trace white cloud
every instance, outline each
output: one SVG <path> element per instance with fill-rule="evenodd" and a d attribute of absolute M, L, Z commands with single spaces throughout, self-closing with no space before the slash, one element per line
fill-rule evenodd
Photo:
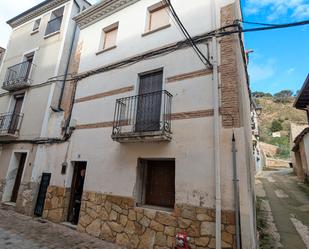
<path fill-rule="evenodd" d="M 293 73 L 295 70 L 295 68 L 291 68 L 287 70 L 287 74 L 289 75 Z"/>
<path fill-rule="evenodd" d="M 267 62 L 262 64 L 255 63 L 257 62 L 251 61 L 249 64 L 249 71 L 250 79 L 254 82 L 265 80 L 271 77 L 275 74 L 276 62 L 276 60 L 271 58 L 265 61 Z"/>
<path fill-rule="evenodd" d="M 1 29 L 0 36 L 0 47 L 6 47 L 11 32 L 11 28 L 10 27 L 6 22 L 8 20 L 14 17 L 32 7 L 38 4 L 44 0 L 8 0 L 10 1 L 4 0 L 0 0 L 0 31 Z M 98 2 L 100 0 L 89 0 L 89 2 L 94 3 Z"/>
<path fill-rule="evenodd" d="M 305 18 L 309 17 L 309 0 L 249 0 L 246 2 L 245 13 L 248 15 L 252 15 L 260 13 L 262 11 L 266 12 L 268 17 L 267 17 L 269 21 L 277 20 L 281 17 L 290 13 L 293 18 L 298 19 Z"/>

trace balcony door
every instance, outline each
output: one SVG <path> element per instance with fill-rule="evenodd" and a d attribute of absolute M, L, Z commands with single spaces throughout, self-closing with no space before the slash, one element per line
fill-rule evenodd
<path fill-rule="evenodd" d="M 27 81 L 29 78 L 32 66 L 34 55 L 34 53 L 30 53 L 32 54 L 29 54 L 25 56 L 25 61 L 28 63 L 25 63 L 25 76 L 24 80 Z"/>
<path fill-rule="evenodd" d="M 160 130 L 160 119 L 161 109 L 162 91 L 163 71 L 161 70 L 156 72 L 140 75 L 139 94 L 138 98 L 136 120 L 135 131 L 137 132 L 156 131 Z"/>
<path fill-rule="evenodd" d="M 19 121 L 20 119 L 20 115 L 24 98 L 24 97 L 23 93 L 22 95 L 18 95 L 14 96 L 15 100 L 15 103 L 13 111 L 11 115 L 11 120 L 9 128 L 8 133 L 13 134 L 15 134 L 16 130 L 17 130 Z"/>

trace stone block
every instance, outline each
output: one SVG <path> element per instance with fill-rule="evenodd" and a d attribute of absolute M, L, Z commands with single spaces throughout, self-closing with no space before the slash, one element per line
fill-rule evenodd
<path fill-rule="evenodd" d="M 149 229 L 147 229 L 144 234 L 140 237 L 140 242 L 138 246 L 138 249 L 140 249 L 153 248 L 155 239 L 155 232 Z"/>
<path fill-rule="evenodd" d="M 174 237 L 175 235 L 175 227 L 171 227 L 167 226 L 166 228 L 165 226 L 164 233 L 164 234 L 170 236 Z"/>
<path fill-rule="evenodd" d="M 97 220 L 94 220 L 91 224 L 87 226 L 86 231 L 87 233 L 96 237 L 99 237 L 101 232 L 101 220 L 99 219 L 95 219 Z"/>
<path fill-rule="evenodd" d="M 120 233 L 122 234 L 117 234 L 116 239 L 116 243 L 121 246 L 127 246 L 130 242 L 129 237 L 124 233 Z"/>
<path fill-rule="evenodd" d="M 194 243 L 195 241 L 195 245 L 205 247 L 207 246 L 210 240 L 208 237 L 198 237 L 200 238 L 195 238 Z"/>
<path fill-rule="evenodd" d="M 164 225 L 161 224 L 153 220 L 150 222 L 150 226 L 149 227 L 153 230 L 154 230 L 158 232 L 163 232 L 164 230 Z"/>
<path fill-rule="evenodd" d="M 168 226 L 172 226 L 176 227 L 177 225 L 176 218 L 171 215 L 167 213 L 159 212 L 157 212 L 155 219 L 156 221 L 160 223 Z"/>
<path fill-rule="evenodd" d="M 202 222 L 201 225 L 201 230 L 200 232 L 201 236 L 207 236 L 205 235 L 211 236 L 215 236 L 215 223 L 213 222 Z"/>

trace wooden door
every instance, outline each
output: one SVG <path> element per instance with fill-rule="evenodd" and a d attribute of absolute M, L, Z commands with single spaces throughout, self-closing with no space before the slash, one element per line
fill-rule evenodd
<path fill-rule="evenodd" d="M 23 172 L 26 159 L 27 155 L 27 153 L 21 153 L 19 163 L 15 180 L 13 189 L 11 198 L 11 202 L 16 202 L 21 181 Z"/>
<path fill-rule="evenodd" d="M 145 204 L 157 206 L 160 206 L 172 208 L 174 207 L 175 199 L 175 161 L 149 161 L 148 164 L 147 169 L 146 192 L 145 200 Z"/>
<path fill-rule="evenodd" d="M 83 188 L 84 183 L 86 166 L 87 162 L 75 162 L 74 165 L 73 180 L 72 178 L 71 191 L 69 207 L 68 216 L 68 221 L 72 222 L 73 224 L 77 224 L 78 222 L 79 215 L 82 198 Z M 81 172 L 84 171 L 83 175 L 82 176 Z"/>
<path fill-rule="evenodd" d="M 12 114 L 9 129 L 8 133 L 12 134 L 16 134 L 15 133 L 18 127 L 18 124 L 20 120 L 20 115 L 24 98 L 24 95 L 17 95 L 19 96 L 15 96 L 15 105 Z"/>
<path fill-rule="evenodd" d="M 137 108 L 136 120 L 135 131 L 139 132 L 150 131 L 158 131 L 160 128 L 161 101 L 162 97 L 162 85 L 163 71 L 159 71 L 157 72 L 140 76 L 139 93 Z"/>
<path fill-rule="evenodd" d="M 39 191 L 36 204 L 35 211 L 34 209 L 34 214 L 38 216 L 42 216 L 44 208 L 45 200 L 48 186 L 49 186 L 51 175 L 51 173 L 43 173 L 42 176 Z"/>

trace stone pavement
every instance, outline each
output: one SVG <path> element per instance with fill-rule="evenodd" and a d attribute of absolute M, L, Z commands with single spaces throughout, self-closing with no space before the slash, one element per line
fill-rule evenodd
<path fill-rule="evenodd" d="M 62 225 L 56 224 L 35 218 L 33 218 L 19 214 L 9 210 L 0 209 L 0 248 L 3 249 L 68 249 L 66 248 L 75 249 L 94 249 L 98 248 L 103 249 L 119 249 L 121 248 L 115 245 L 78 232 Z"/>
<path fill-rule="evenodd" d="M 298 249 L 309 249 L 309 186 L 305 184 L 298 182 L 296 177 L 292 173 L 291 169 L 284 168 L 276 171 L 265 171 L 258 177 L 256 186 L 257 196 L 262 202 L 262 212 L 267 214 L 267 223 L 274 223 L 265 228 L 271 237 L 271 240 L 277 240 L 278 243 L 274 245 L 269 245 L 269 243 L 263 244 L 260 248 L 275 248 Z"/>

